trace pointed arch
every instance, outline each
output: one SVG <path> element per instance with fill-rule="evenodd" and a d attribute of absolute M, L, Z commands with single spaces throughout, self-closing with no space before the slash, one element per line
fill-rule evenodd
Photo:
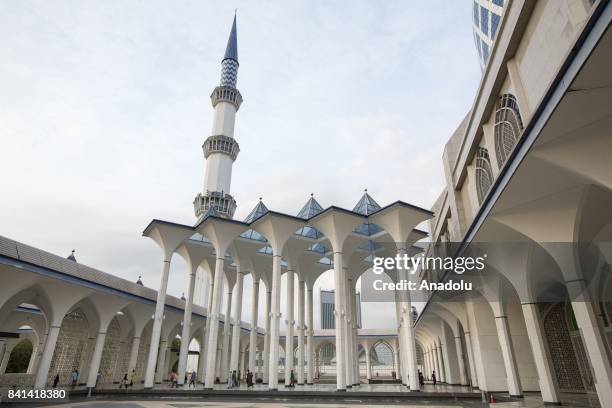
<path fill-rule="evenodd" d="M 498 99 L 496 108 L 495 117 L 494 135 L 496 155 L 500 168 L 504 164 L 512 151 L 523 130 L 523 125 L 517 101 L 515 96 L 511 94 L 503 94 Z"/>
<path fill-rule="evenodd" d="M 479 147 L 476 152 L 476 159 L 475 163 L 476 167 L 475 173 L 476 179 L 476 185 L 479 204 L 482 204 L 492 185 L 494 179 L 488 151 L 487 148 Z"/>

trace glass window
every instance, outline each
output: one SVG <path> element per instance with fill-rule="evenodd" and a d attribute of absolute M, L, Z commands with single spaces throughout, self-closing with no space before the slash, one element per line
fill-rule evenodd
<path fill-rule="evenodd" d="M 483 59 L 485 62 L 488 61 L 489 55 L 489 47 L 483 40 L 482 42 L 482 55 Z"/>
<path fill-rule="evenodd" d="M 495 115 L 495 125 L 494 130 L 495 146 L 497 158 L 500 167 L 504 164 L 513 149 L 522 132 L 523 128 L 522 120 L 520 114 L 518 104 L 513 94 L 504 94 L 499 97 Z"/>
<path fill-rule="evenodd" d="M 473 3 L 473 19 L 474 25 L 478 27 L 479 26 L 478 9 L 479 7 L 475 0 Z"/>
<path fill-rule="evenodd" d="M 504 3 L 504 0 L 492 0 L 493 4 L 497 5 L 498 6 L 503 7 Z"/>
<path fill-rule="evenodd" d="M 501 18 L 500 16 L 494 13 L 491 13 L 491 34 L 492 38 L 496 38 L 495 37 Z"/>
<path fill-rule="evenodd" d="M 476 153 L 476 180 L 477 194 L 480 205 L 481 204 L 489 191 L 493 183 L 493 174 L 487 149 L 485 148 L 479 147 Z"/>
<path fill-rule="evenodd" d="M 488 36 L 489 34 L 489 10 L 481 6 L 480 9 L 480 26 L 481 30 L 484 34 Z"/>

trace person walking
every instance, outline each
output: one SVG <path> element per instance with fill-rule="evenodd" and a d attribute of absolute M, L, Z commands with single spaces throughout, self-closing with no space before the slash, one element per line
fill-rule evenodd
<path fill-rule="evenodd" d="M 246 379 L 247 383 L 247 389 L 253 387 L 253 373 L 249 371 L 247 371 Z"/>
<path fill-rule="evenodd" d="M 127 389 L 128 383 L 128 375 L 126 372 L 120 382 L 119 389 L 121 389 L 123 387 Z"/>
<path fill-rule="evenodd" d="M 432 381 L 434 386 L 436 386 L 437 382 L 435 370 L 432 373 Z"/>
<path fill-rule="evenodd" d="M 293 369 L 290 372 L 290 387 L 295 387 L 295 383 L 296 381 Z"/>
<path fill-rule="evenodd" d="M 230 371 L 229 374 L 228 378 L 227 387 L 228 389 L 232 389 L 234 386 L 234 380 L 233 375 L 234 377 L 234 371 Z"/>
<path fill-rule="evenodd" d="M 196 373 L 197 372 L 193 371 L 190 376 L 189 383 L 188 387 L 191 388 L 192 384 L 194 389 L 196 388 L 195 383 L 196 385 Z"/>
<path fill-rule="evenodd" d="M 74 369 L 72 373 L 71 374 L 71 386 L 72 388 L 76 387 L 78 380 L 79 375 L 78 370 Z"/>
<path fill-rule="evenodd" d="M 130 375 L 130 381 L 129 386 L 132 387 L 136 381 L 136 373 L 135 369 L 133 369 L 131 374 Z M 127 386 L 126 387 L 127 389 Z"/>
<path fill-rule="evenodd" d="M 58 372 L 54 378 L 53 383 L 53 388 L 56 388 L 58 384 L 60 379 L 59 374 Z"/>
<path fill-rule="evenodd" d="M 424 385 L 424 378 L 423 374 L 419 369 L 418 371 L 418 375 L 419 383 L 420 387 L 423 387 Z"/>

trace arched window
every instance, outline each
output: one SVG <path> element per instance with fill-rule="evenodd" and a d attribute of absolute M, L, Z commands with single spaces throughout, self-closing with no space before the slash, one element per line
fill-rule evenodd
<path fill-rule="evenodd" d="M 493 182 L 493 174 L 487 149 L 486 148 L 478 147 L 476 154 L 476 184 L 479 203 L 481 204 L 490 189 Z"/>
<path fill-rule="evenodd" d="M 496 154 L 500 167 L 504 164 L 515 145 L 523 130 L 523 125 L 520 114 L 518 105 L 515 96 L 511 94 L 504 94 L 499 97 L 496 109 L 495 118 L 495 124 L 494 133 Z"/>

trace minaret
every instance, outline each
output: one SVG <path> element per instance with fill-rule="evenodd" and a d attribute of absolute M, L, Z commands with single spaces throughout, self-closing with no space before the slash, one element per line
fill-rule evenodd
<path fill-rule="evenodd" d="M 211 95 L 211 99 L 214 110 L 212 133 L 205 141 L 203 145 L 204 156 L 206 160 L 206 166 L 203 193 L 197 195 L 194 200 L 194 209 L 196 217 L 200 219 L 210 214 L 232 219 L 236 206 L 236 201 L 230 194 L 231 177 L 233 164 L 239 152 L 239 146 L 234 137 L 235 116 L 242 102 L 242 96 L 236 88 L 238 66 L 236 16 L 234 16 L 233 24 L 231 30 L 224 57 L 221 63 L 221 78 L 220 85 L 215 88 Z"/>

